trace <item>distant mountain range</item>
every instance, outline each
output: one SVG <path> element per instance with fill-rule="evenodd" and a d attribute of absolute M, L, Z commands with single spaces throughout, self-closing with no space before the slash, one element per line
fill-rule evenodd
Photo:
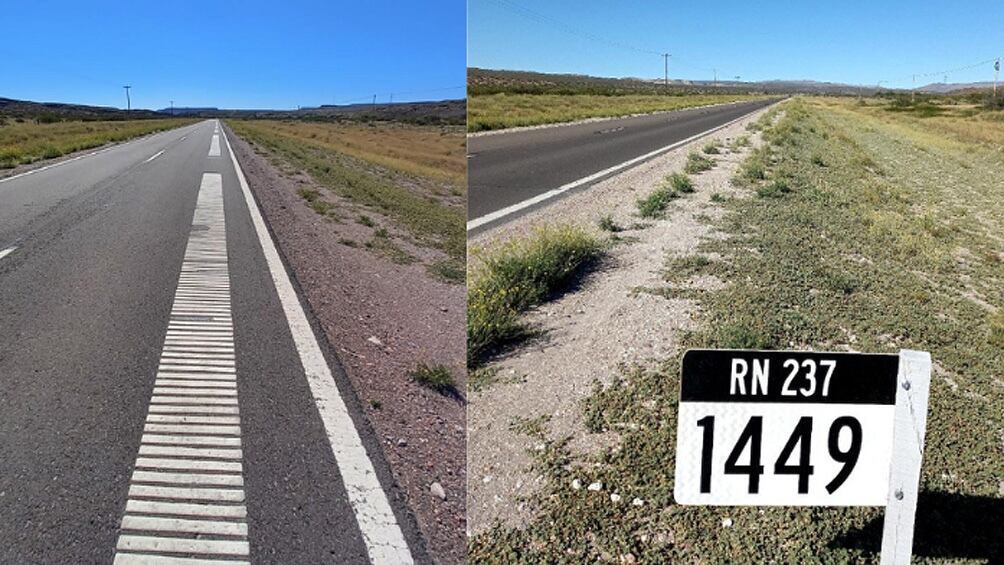
<path fill-rule="evenodd" d="M 305 118 L 317 120 L 339 119 L 386 120 L 430 124 L 463 124 L 466 117 L 466 100 L 453 100 L 383 104 L 324 105 L 296 110 L 274 110 L 268 109 L 246 110 L 231 110 L 212 107 L 177 107 L 158 110 L 134 110 L 128 111 L 117 108 L 75 104 L 26 101 L 0 97 L 0 116 L 31 118 L 44 117 L 55 120 L 111 120 L 161 118 L 169 116 L 209 118 L 213 117 L 292 118 Z"/>
<path fill-rule="evenodd" d="M 118 108 L 62 103 L 24 101 L 0 97 L 0 115 L 15 117 L 36 117 L 45 115 L 61 119 L 89 119 L 100 120 L 135 119 L 163 117 L 160 113 L 149 110 L 136 110 L 128 111 Z"/>
<path fill-rule="evenodd" d="M 476 68 L 468 68 L 468 83 L 471 94 L 490 94 L 496 92 L 548 93 L 595 93 L 599 94 L 656 93 L 665 91 L 664 81 L 660 78 L 651 79 L 634 77 L 610 78 L 573 74 L 555 74 L 535 72 Z M 668 87 L 671 91 L 708 93 L 719 92 L 740 92 L 778 94 L 798 94 L 870 95 L 880 91 L 876 86 L 805 80 L 778 80 L 756 81 L 726 80 L 692 80 L 670 79 Z M 990 88 L 991 83 L 945 84 L 938 83 L 925 86 L 917 90 L 930 93 L 943 93 Z M 908 92 L 907 89 L 881 88 L 885 92 Z"/>
<path fill-rule="evenodd" d="M 426 123 L 463 123 L 466 117 L 466 100 L 444 100 L 440 101 L 337 105 L 323 105 L 316 107 L 306 107 L 295 110 L 280 110 L 262 109 L 232 110 L 210 107 L 196 108 L 180 107 L 160 109 L 159 113 L 181 116 L 210 117 L 253 117 L 258 118 L 281 117 L 306 117 L 314 119 L 336 119 L 340 118 L 355 119 L 393 120 Z"/>
<path fill-rule="evenodd" d="M 935 94 L 943 94 L 956 92 L 960 92 L 992 89 L 993 83 L 988 81 L 986 82 L 958 83 L 933 83 L 920 87 L 917 91 Z M 1002 86 L 998 84 L 998 89 Z"/>

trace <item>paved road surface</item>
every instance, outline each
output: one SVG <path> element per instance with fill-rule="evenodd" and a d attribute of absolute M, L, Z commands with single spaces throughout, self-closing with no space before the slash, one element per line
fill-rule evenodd
<path fill-rule="evenodd" d="M 617 171 L 604 172 L 611 168 L 728 123 L 769 104 L 774 101 L 755 101 L 563 126 L 532 129 L 470 137 L 468 144 L 469 184 L 468 232 L 474 233 L 504 222 L 543 204 L 542 199 L 551 191 L 565 187 L 575 190 L 583 188 Z"/>
<path fill-rule="evenodd" d="M 0 563 L 162 563 L 166 557 L 261 563 L 392 563 L 428 560 L 409 513 L 404 509 L 366 425 L 361 421 L 341 370 L 311 329 L 217 122 L 212 120 L 136 140 L 32 174 L 0 180 Z"/>

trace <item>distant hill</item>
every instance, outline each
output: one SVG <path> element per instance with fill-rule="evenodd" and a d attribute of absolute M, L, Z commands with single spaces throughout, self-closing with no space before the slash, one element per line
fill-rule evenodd
<path fill-rule="evenodd" d="M 944 94 L 956 92 L 977 91 L 992 89 L 993 83 L 989 81 L 984 82 L 960 83 L 933 83 L 920 87 L 917 91 L 937 94 Z M 1003 86 L 999 84 L 998 86 L 999 90 Z"/>
<path fill-rule="evenodd" d="M 188 116 L 213 113 L 221 111 L 215 107 L 175 107 L 173 108 L 164 108 L 156 111 L 162 114 L 167 114 L 177 116 Z"/>
<path fill-rule="evenodd" d="M 62 103 L 44 103 L 11 99 L 0 97 L 0 116 L 54 121 L 65 120 L 110 120 L 163 118 L 168 116 L 214 118 L 258 118 L 327 120 L 398 121 L 421 124 L 449 124 L 464 125 L 466 117 L 466 100 L 451 100 L 379 104 L 325 105 L 294 110 L 253 109 L 249 110 L 231 110 L 212 107 L 179 107 L 156 110 L 134 110 L 128 111 L 116 108 Z"/>
<path fill-rule="evenodd" d="M 323 105 L 316 107 L 307 107 L 296 110 L 247 109 L 235 110 L 213 108 L 173 108 L 174 115 L 205 117 L 258 118 L 288 119 L 331 120 L 347 119 L 352 120 L 374 120 L 422 123 L 463 124 L 466 118 L 466 100 L 444 100 L 416 102 L 338 105 Z M 172 109 L 161 109 L 160 113 L 171 113 Z"/>
<path fill-rule="evenodd" d="M 25 118 L 35 118 L 85 120 L 109 120 L 159 118 L 163 117 L 162 115 L 150 110 L 136 110 L 128 111 L 117 108 L 60 103 L 24 101 L 0 97 L 0 115 Z"/>
<path fill-rule="evenodd" d="M 662 79 L 626 78 L 609 78 L 570 74 L 554 74 L 523 71 L 468 68 L 469 94 L 489 94 L 501 92 L 537 94 L 547 93 L 562 94 L 629 94 L 662 93 L 667 91 Z M 785 94 L 803 93 L 812 94 L 836 94 L 855 95 L 876 93 L 875 87 L 803 80 L 780 80 L 749 82 L 731 80 L 711 81 L 670 79 L 668 89 L 673 93 L 748 93 Z"/>

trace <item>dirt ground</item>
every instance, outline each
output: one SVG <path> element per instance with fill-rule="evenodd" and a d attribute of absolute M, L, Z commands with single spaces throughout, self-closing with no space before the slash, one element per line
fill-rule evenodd
<path fill-rule="evenodd" d="M 596 433 L 589 436 L 587 445 L 580 406 L 597 381 L 604 382 L 621 366 L 648 366 L 676 350 L 681 333 L 694 327 L 698 304 L 689 300 L 668 300 L 643 290 L 664 285 L 660 272 L 667 257 L 691 255 L 702 238 L 713 237 L 709 221 L 722 213 L 711 197 L 716 193 L 724 197 L 741 196 L 729 181 L 751 147 L 721 151 L 714 169 L 691 176 L 696 192 L 673 201 L 663 218 L 652 220 L 637 217 L 636 200 L 652 191 L 667 174 L 682 170 L 688 154 L 712 140 L 722 140 L 726 146 L 737 137 L 748 136 L 755 147 L 760 137 L 744 128 L 759 117 L 763 110 L 713 134 L 677 149 L 474 238 L 468 245 L 487 248 L 528 233 L 533 227 L 544 224 L 573 223 L 594 230 L 599 237 L 609 237 L 596 226 L 599 219 L 608 213 L 617 225 L 628 229 L 617 234 L 623 241 L 614 245 L 598 270 L 587 276 L 579 289 L 529 312 L 526 320 L 544 336 L 489 365 L 498 372 L 494 382 L 471 394 L 468 412 L 468 486 L 469 536 L 481 533 L 497 521 L 516 528 L 534 513 L 525 500 L 545 479 L 529 470 L 529 450 L 544 449 L 528 436 L 512 429 L 513 419 L 547 417 L 551 437 L 571 437 L 570 447 L 579 453 L 599 449 Z M 706 277 L 689 281 L 693 288 L 711 288 L 720 282 Z M 612 434 L 605 441 L 617 441 Z"/>
<path fill-rule="evenodd" d="M 282 251 L 339 359 L 380 441 L 396 482 L 401 485 L 436 563 L 463 563 L 466 555 L 465 524 L 466 506 L 465 411 L 465 286 L 433 280 L 421 264 L 401 265 L 353 243 L 370 240 L 374 231 L 387 221 L 368 209 L 377 224 L 369 227 L 355 222 L 340 222 L 317 214 L 297 192 L 300 188 L 316 189 L 331 203 L 346 210 L 346 217 L 355 217 L 363 210 L 313 182 L 308 175 L 273 165 L 228 129 L 233 148 Z M 414 383 L 409 374 L 420 362 L 446 365 L 455 376 L 460 395 L 444 395 Z"/>

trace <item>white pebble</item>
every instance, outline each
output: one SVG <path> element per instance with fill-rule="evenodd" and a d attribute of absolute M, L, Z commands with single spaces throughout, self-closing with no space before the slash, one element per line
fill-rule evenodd
<path fill-rule="evenodd" d="M 591 483 L 587 488 L 587 490 L 592 491 L 598 491 L 602 490 L 603 486 L 602 482 L 596 481 L 598 482 Z"/>
<path fill-rule="evenodd" d="M 611 502 L 616 503 L 620 502 L 621 498 L 620 494 L 612 493 L 610 497 Z"/>
<path fill-rule="evenodd" d="M 581 481 L 578 479 L 574 479 L 571 484 L 572 488 L 575 490 L 580 490 L 581 488 Z"/>
<path fill-rule="evenodd" d="M 726 518 L 722 520 L 722 526 L 725 528 L 729 528 L 733 526 L 733 520 L 730 518 Z"/>
<path fill-rule="evenodd" d="M 632 505 L 635 506 L 639 507 L 644 505 L 644 501 L 640 498 L 634 498 L 632 501 Z"/>

